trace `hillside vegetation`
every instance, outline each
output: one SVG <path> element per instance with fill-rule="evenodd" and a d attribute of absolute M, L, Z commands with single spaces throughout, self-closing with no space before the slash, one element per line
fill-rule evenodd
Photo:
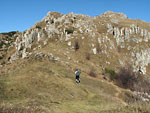
<path fill-rule="evenodd" d="M 71 13 L 65 15 L 55 12 L 49 12 L 42 20 L 42 21 L 35 24 L 34 26 L 23 32 L 0 33 L 0 48 L 1 52 L 0 61 L 0 113 L 150 113 L 150 93 L 149 88 L 150 82 L 149 75 L 150 71 L 148 67 L 150 62 L 149 50 L 150 30 L 150 25 L 144 21 L 128 19 L 125 14 L 119 13 L 107 12 L 99 16 L 93 17 L 94 18 L 84 15 L 78 15 Z M 82 82 L 78 84 L 75 81 L 75 70 L 80 68 L 81 72 L 80 80 Z"/>

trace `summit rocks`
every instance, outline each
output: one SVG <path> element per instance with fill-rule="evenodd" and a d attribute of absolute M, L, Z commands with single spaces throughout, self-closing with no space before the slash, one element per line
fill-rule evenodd
<path fill-rule="evenodd" d="M 19 32 L 14 36 L 11 37 L 15 37 L 11 44 L 11 48 L 14 50 L 7 51 L 12 53 L 5 57 L 9 57 L 8 62 L 12 62 L 18 59 L 22 59 L 30 57 L 30 55 L 35 54 L 43 48 L 47 47 L 50 43 L 55 42 L 60 45 L 64 43 L 69 52 L 73 51 L 75 43 L 76 41 L 79 45 L 83 57 L 84 53 L 89 53 L 96 56 L 100 61 L 96 61 L 101 63 L 101 65 L 106 66 L 113 65 L 115 70 L 127 62 L 133 67 L 133 70 L 137 72 L 140 68 L 143 74 L 147 74 L 149 72 L 147 68 L 150 62 L 150 52 L 149 48 L 150 38 L 150 24 L 140 20 L 136 20 L 128 19 L 126 15 L 122 13 L 116 13 L 109 11 L 99 16 L 91 17 L 86 15 L 70 13 L 65 15 L 57 12 L 48 12 L 46 16 L 39 22 L 30 28 L 23 32 Z M 101 61 L 101 59 L 105 59 L 107 61 Z M 59 48 L 56 52 L 61 51 L 61 47 L 59 51 Z M 5 41 L 5 43 L 9 43 L 9 41 Z M 111 63 L 105 63 L 109 61 Z"/>

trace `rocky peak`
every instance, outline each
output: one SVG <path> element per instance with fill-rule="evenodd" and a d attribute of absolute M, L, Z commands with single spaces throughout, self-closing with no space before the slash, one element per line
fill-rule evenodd
<path fill-rule="evenodd" d="M 127 16 L 125 14 L 121 13 L 117 13 L 110 11 L 108 11 L 106 12 L 101 15 L 96 17 L 97 18 L 101 18 L 107 20 L 107 22 L 111 22 L 117 24 L 121 21 L 127 19 Z"/>
<path fill-rule="evenodd" d="M 63 14 L 56 12 L 48 12 L 47 15 L 41 20 L 48 21 L 51 19 L 58 18 L 62 16 L 63 16 Z"/>
<path fill-rule="evenodd" d="M 126 19 L 127 17 L 125 14 L 121 13 L 117 13 L 110 11 L 108 11 L 104 13 L 100 16 L 108 17 L 109 18 L 113 18 L 122 19 Z"/>
<path fill-rule="evenodd" d="M 103 62 L 103 65 L 109 66 L 109 65 L 113 64 L 112 59 L 116 57 L 115 64 L 117 65 L 113 67 L 118 67 L 125 64 L 126 60 L 130 60 L 130 62 L 135 72 L 140 68 L 144 75 L 147 73 L 147 67 L 150 62 L 149 49 L 150 33 L 149 26 L 146 22 L 144 23 L 139 21 L 137 25 L 136 20 L 132 20 L 127 19 L 126 15 L 119 13 L 115 13 L 109 11 L 101 15 L 93 18 L 86 15 L 77 14 L 69 13 L 65 15 L 55 12 L 48 12 L 46 16 L 42 20 L 42 21 L 37 23 L 32 27 L 16 36 L 16 40 L 14 44 L 16 51 L 10 56 L 9 63 L 20 58 L 26 58 L 30 57 L 30 55 L 43 48 L 50 43 L 49 40 L 52 40 L 59 43 L 61 45 L 62 42 L 66 44 L 71 51 L 73 47 L 74 40 L 77 40 L 83 44 L 82 46 L 88 47 L 91 53 L 108 59 L 107 62 Z M 89 43 L 84 40 L 87 39 Z"/>

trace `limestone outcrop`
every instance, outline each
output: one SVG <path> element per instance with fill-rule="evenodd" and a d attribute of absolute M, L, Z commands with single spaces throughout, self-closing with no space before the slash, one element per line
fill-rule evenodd
<path fill-rule="evenodd" d="M 30 28 L 23 32 L 17 35 L 14 43 L 15 51 L 9 58 L 9 62 L 12 62 L 20 58 L 27 58 L 34 53 L 40 49 L 48 45 L 50 39 L 51 40 L 62 43 L 63 41 L 71 51 L 74 47 L 74 40 L 78 40 L 80 42 L 82 39 L 82 44 L 88 45 L 90 52 L 94 55 L 98 55 L 107 58 L 111 60 L 117 56 L 119 58 L 115 61 L 121 66 L 124 65 L 127 59 L 128 59 L 134 70 L 135 71 L 141 70 L 143 74 L 147 74 L 147 67 L 150 62 L 150 52 L 149 48 L 150 34 L 150 27 L 144 22 L 142 23 L 141 21 L 137 22 L 137 20 L 131 20 L 127 18 L 127 16 L 121 13 L 116 13 L 109 11 L 99 16 L 93 17 L 93 18 L 86 15 L 77 14 L 71 13 L 65 15 L 55 12 L 48 12 L 46 16 L 39 22 Z M 113 65 L 111 61 L 105 61 L 104 64 L 109 65 Z M 88 39 L 89 44 L 83 42 Z M 144 28 L 143 24 L 146 26 Z"/>

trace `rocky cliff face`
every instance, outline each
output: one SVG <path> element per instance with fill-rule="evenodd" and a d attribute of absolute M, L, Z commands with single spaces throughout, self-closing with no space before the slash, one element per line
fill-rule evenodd
<path fill-rule="evenodd" d="M 14 45 L 12 44 L 14 43 L 16 38 L 18 35 L 16 35 L 20 32 L 14 31 L 7 33 L 0 33 L 0 67 L 3 67 L 1 66 L 7 62 L 7 59 L 5 63 L 4 59 L 6 59 L 6 57 L 11 48 L 13 48 Z"/>
<path fill-rule="evenodd" d="M 127 49 L 129 51 L 128 56 L 129 54 L 129 58 L 131 58 L 131 62 L 133 63 L 134 71 L 138 71 L 140 69 L 144 75 L 145 73 L 146 75 L 146 68 L 150 62 L 149 52 L 150 52 L 149 46 L 150 36 L 150 32 L 146 29 L 142 28 L 137 25 L 131 24 L 130 26 L 126 27 L 122 27 L 120 28 L 116 27 L 112 27 L 112 25 L 108 24 L 107 25 L 107 32 L 111 34 L 112 34 L 116 41 L 116 45 L 120 47 L 121 48 Z"/>
<path fill-rule="evenodd" d="M 82 45 L 84 46 L 88 45 L 88 52 L 98 57 L 106 58 L 106 60 L 102 62 L 101 67 L 105 65 L 117 67 L 125 66 L 127 62 L 132 66 L 134 71 L 136 72 L 140 70 L 143 74 L 149 74 L 150 52 L 150 24 L 139 20 L 132 20 L 127 18 L 127 16 L 121 13 L 114 13 L 109 11 L 99 16 L 93 17 L 93 18 L 88 16 L 71 13 L 65 15 L 55 12 L 48 12 L 47 16 L 44 17 L 41 22 L 37 23 L 32 27 L 23 32 L 16 35 L 16 39 L 13 45 L 12 45 L 15 49 L 14 53 L 9 56 L 8 62 L 11 63 L 16 60 L 22 58 L 22 59 L 30 57 L 30 55 L 37 53 L 38 50 L 45 47 L 49 42 L 51 40 L 62 43 L 63 41 L 67 45 L 70 50 L 74 48 L 73 40 L 78 40 L 78 41 L 82 40 L 84 44 Z M 87 44 L 86 40 L 89 40 Z"/>

